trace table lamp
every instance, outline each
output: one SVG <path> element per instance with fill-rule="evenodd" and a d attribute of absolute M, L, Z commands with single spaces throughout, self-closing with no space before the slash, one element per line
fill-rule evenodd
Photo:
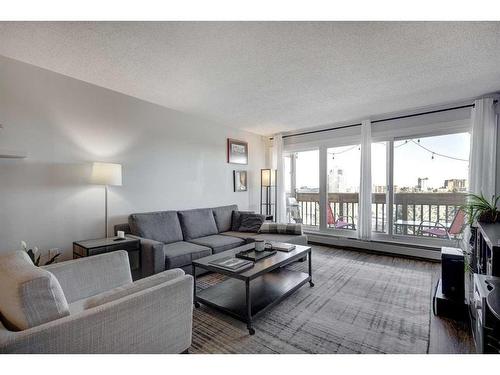
<path fill-rule="evenodd" d="M 94 162 L 92 166 L 92 178 L 91 176 L 92 183 L 99 185 L 104 185 L 105 195 L 105 238 L 108 234 L 108 186 L 122 186 L 122 168 L 121 164 L 110 163 Z"/>

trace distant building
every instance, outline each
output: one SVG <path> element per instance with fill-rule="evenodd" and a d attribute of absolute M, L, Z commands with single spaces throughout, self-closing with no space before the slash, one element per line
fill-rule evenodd
<path fill-rule="evenodd" d="M 444 181 L 444 187 L 446 191 L 450 192 L 467 191 L 467 184 L 466 179 L 448 179 Z"/>
<path fill-rule="evenodd" d="M 386 193 L 387 189 L 386 185 L 375 185 L 373 188 L 373 193 Z"/>
<path fill-rule="evenodd" d="M 346 187 L 345 185 L 343 169 L 338 167 L 339 166 L 334 166 L 333 168 L 329 170 L 328 175 L 328 180 L 329 192 L 335 193 L 340 192 L 346 192 Z"/>
<path fill-rule="evenodd" d="M 423 177 L 425 178 L 418 178 L 417 183 L 417 187 L 415 188 L 419 191 L 426 191 L 427 189 L 427 185 L 428 177 Z"/>

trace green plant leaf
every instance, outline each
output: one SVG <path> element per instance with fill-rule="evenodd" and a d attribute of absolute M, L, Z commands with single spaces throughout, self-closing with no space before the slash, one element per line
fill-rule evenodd
<path fill-rule="evenodd" d="M 33 249 L 29 249 L 28 251 L 27 249 L 27 253 L 30 258 L 34 264 L 35 262 L 35 256 L 32 250 Z"/>
<path fill-rule="evenodd" d="M 48 265 L 54 263 L 54 262 L 56 259 L 60 254 L 61 253 L 58 253 L 55 255 L 46 262 L 45 265 Z"/>
<path fill-rule="evenodd" d="M 479 194 L 469 193 L 466 196 L 466 203 L 460 207 L 466 212 L 468 219 L 469 224 L 472 224 L 480 218 L 483 214 L 488 213 L 492 220 L 496 221 L 500 214 L 497 209 L 497 204 L 500 199 L 500 195 L 498 196 L 493 195 L 491 201 L 487 200 L 482 193 Z"/>

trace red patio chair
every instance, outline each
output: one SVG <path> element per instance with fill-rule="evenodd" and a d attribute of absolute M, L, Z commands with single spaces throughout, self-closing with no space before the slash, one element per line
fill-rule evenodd
<path fill-rule="evenodd" d="M 456 213 L 454 218 L 451 224 L 449 229 L 438 221 L 431 227 L 426 228 L 422 227 L 423 221 L 421 222 L 417 233 L 427 234 L 434 237 L 452 239 L 452 236 L 456 236 L 462 232 L 465 225 L 465 213 L 463 210 L 459 209 Z"/>
<path fill-rule="evenodd" d="M 354 221 L 353 219 L 352 222 L 348 222 L 348 216 L 339 216 L 336 220 L 335 217 L 332 211 L 331 207 L 329 203 L 327 203 L 327 221 L 328 225 L 334 225 L 335 230 L 336 229 L 350 229 L 355 230 L 355 226 Z"/>

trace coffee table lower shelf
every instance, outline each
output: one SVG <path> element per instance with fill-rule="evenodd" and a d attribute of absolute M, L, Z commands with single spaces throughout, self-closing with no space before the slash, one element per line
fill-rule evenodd
<path fill-rule="evenodd" d="M 252 319 L 278 303 L 308 282 L 312 282 L 311 276 L 307 273 L 283 269 L 278 269 L 247 282 L 241 280 L 230 278 L 218 284 L 196 293 L 195 298 L 195 302 L 202 303 L 213 308 L 221 311 L 237 319 L 246 323 L 250 334 L 256 333 L 252 326 Z"/>

